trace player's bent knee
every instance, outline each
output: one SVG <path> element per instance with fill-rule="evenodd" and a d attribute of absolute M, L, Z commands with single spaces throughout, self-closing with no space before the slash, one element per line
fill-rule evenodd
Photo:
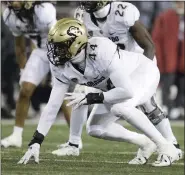
<path fill-rule="evenodd" d="M 125 118 L 123 119 L 128 120 L 131 115 L 130 115 L 133 109 L 134 111 L 135 107 L 131 106 L 124 105 L 120 103 L 121 104 L 117 104 L 113 105 L 113 107 L 111 109 L 111 113 L 116 116 L 121 118 Z"/>
<path fill-rule="evenodd" d="M 100 126 L 96 125 L 92 125 L 90 126 L 86 126 L 86 128 L 88 135 L 93 136 L 91 137 L 101 138 L 104 132 L 103 128 Z"/>
<path fill-rule="evenodd" d="M 23 82 L 21 88 L 20 93 L 20 97 L 23 98 L 30 98 L 32 95 L 36 87 L 35 85 L 31 83 Z"/>

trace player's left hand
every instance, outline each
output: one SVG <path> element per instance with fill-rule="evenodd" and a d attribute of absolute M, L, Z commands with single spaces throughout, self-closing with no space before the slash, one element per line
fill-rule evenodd
<path fill-rule="evenodd" d="M 71 100 L 70 101 L 67 105 L 68 106 L 73 106 L 73 109 L 76 109 L 81 106 L 87 104 L 86 94 L 84 93 L 66 93 L 66 97 L 63 99 L 67 100 Z"/>
<path fill-rule="evenodd" d="M 40 144 L 36 143 L 35 143 L 29 147 L 27 152 L 25 154 L 20 160 L 18 163 L 19 164 L 27 164 L 29 160 L 33 157 L 34 157 L 34 161 L 37 163 L 39 163 L 39 156 L 40 148 Z"/>

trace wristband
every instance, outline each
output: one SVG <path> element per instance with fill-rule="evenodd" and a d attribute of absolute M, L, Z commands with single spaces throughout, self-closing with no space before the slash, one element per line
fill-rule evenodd
<path fill-rule="evenodd" d="M 36 130 L 33 136 L 33 138 L 29 144 L 27 145 L 29 146 L 34 145 L 32 144 L 37 143 L 41 145 L 44 139 L 44 135 L 40 133 Z"/>
<path fill-rule="evenodd" d="M 88 105 L 92 104 L 103 103 L 104 99 L 104 97 L 103 93 L 89 93 L 86 95 L 87 103 Z"/>

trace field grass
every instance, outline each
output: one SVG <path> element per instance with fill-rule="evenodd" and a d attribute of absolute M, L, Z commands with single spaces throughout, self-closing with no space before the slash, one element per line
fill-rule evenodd
<path fill-rule="evenodd" d="M 170 167 L 158 168 L 152 167 L 151 164 L 155 159 L 157 155 L 153 155 L 149 162 L 149 164 L 141 166 L 131 166 L 126 163 L 133 158 L 137 149 L 137 147 L 133 145 L 125 143 L 113 142 L 96 139 L 91 137 L 86 134 L 84 129 L 83 136 L 83 149 L 79 157 L 58 157 L 51 154 L 52 151 L 56 149 L 56 145 L 63 142 L 67 140 L 68 136 L 68 127 L 64 125 L 57 125 L 53 126 L 43 144 L 41 148 L 40 159 L 40 164 L 36 164 L 32 162 L 27 165 L 17 165 L 17 163 L 24 154 L 27 149 L 27 145 L 31 138 L 36 128 L 36 125 L 30 125 L 25 127 L 24 133 L 24 137 L 23 148 L 9 148 L 7 149 L 1 148 L 1 171 L 2 175 L 184 175 L 184 160 L 179 161 L 174 164 Z M 182 149 L 184 150 L 184 126 L 177 126 L 173 128 L 174 132 L 177 137 Z M 12 125 L 2 125 L 2 138 L 10 134 L 12 130 Z"/>

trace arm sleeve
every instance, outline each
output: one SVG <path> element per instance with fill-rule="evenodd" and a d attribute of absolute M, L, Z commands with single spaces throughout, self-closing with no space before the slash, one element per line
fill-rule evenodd
<path fill-rule="evenodd" d="M 107 103 L 112 103 L 110 104 L 122 102 L 133 97 L 134 93 L 132 87 L 132 83 L 128 74 L 123 65 L 123 62 L 117 57 L 115 58 L 114 58 L 110 66 L 109 67 L 110 78 L 112 82 L 115 87 L 115 88 L 106 92 L 103 92 L 104 98 L 104 102 Z"/>
<path fill-rule="evenodd" d="M 49 100 L 41 115 L 41 117 L 37 128 L 38 132 L 46 136 L 49 131 L 49 130 L 53 124 L 55 120 L 59 110 L 63 102 L 64 97 L 66 92 L 67 92 L 69 85 L 60 82 L 56 79 L 54 79 L 54 83 L 50 96 Z"/>

